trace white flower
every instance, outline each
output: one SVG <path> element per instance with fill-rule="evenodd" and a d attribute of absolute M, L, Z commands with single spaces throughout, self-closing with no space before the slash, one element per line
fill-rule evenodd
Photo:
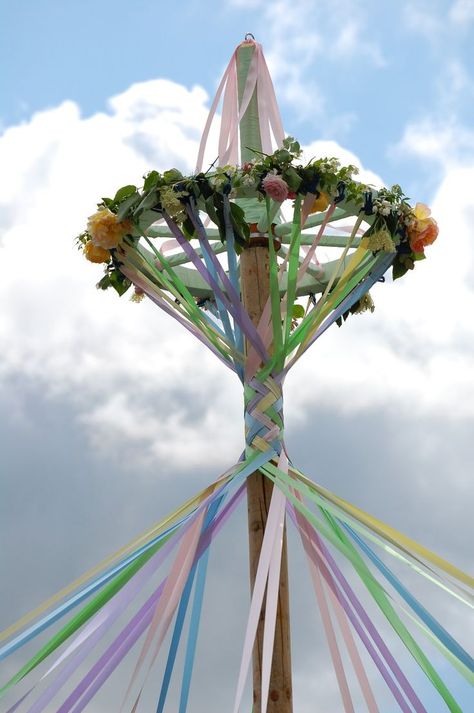
<path fill-rule="evenodd" d="M 251 188 L 255 186 L 256 182 L 255 178 L 250 174 L 244 174 L 241 179 L 241 185 L 248 188 Z"/>

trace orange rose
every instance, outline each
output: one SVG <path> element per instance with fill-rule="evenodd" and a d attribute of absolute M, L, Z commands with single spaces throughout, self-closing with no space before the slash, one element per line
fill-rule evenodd
<path fill-rule="evenodd" d="M 108 263 L 110 259 L 110 252 L 106 249 L 102 247 L 95 245 L 90 241 L 85 244 L 84 250 L 84 254 L 87 259 L 88 260 L 94 263 Z"/>
<path fill-rule="evenodd" d="M 425 204 L 417 203 L 413 211 L 414 220 L 409 224 L 407 229 L 410 246 L 414 253 L 419 253 L 423 252 L 425 247 L 433 243 L 437 238 L 439 230 L 436 221 L 430 217 L 431 211 Z"/>
<path fill-rule="evenodd" d="M 318 198 L 315 199 L 308 213 L 322 212 L 326 210 L 330 203 L 330 199 L 329 195 L 325 192 L 321 192 Z"/>
<path fill-rule="evenodd" d="M 132 225 L 130 221 L 118 221 L 117 216 L 107 208 L 101 208 L 93 215 L 88 218 L 87 229 L 91 237 L 93 244 L 99 247 L 107 249 L 115 248 L 126 234 L 132 231 Z"/>

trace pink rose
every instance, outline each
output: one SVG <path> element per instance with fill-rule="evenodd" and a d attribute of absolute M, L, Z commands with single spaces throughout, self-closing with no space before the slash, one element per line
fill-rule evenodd
<path fill-rule="evenodd" d="M 279 175 L 268 173 L 261 183 L 267 195 L 274 200 L 278 202 L 283 202 L 288 196 L 288 185 Z"/>

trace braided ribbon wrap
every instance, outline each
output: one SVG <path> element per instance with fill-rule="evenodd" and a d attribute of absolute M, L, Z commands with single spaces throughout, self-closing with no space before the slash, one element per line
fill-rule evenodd
<path fill-rule="evenodd" d="M 265 452 L 271 449 L 275 454 L 280 455 L 282 449 L 284 433 L 283 414 L 283 399 L 282 388 L 280 380 L 269 376 L 262 383 L 256 376 L 248 383 L 244 383 L 245 421 L 245 439 L 247 455 L 254 450 Z"/>

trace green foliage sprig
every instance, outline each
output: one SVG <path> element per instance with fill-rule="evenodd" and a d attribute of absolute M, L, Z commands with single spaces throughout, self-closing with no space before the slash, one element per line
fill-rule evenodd
<path fill-rule="evenodd" d="M 101 244 L 95 235 L 91 221 L 98 216 L 127 226 L 127 240 L 137 241 L 147 228 L 165 214 L 178 224 L 186 238 L 191 240 L 197 237 L 195 227 L 187 209 L 188 204 L 207 214 L 218 229 L 221 241 L 226 239 L 224 208 L 226 196 L 231 199 L 255 197 L 263 201 L 270 192 L 265 189 L 267 176 L 276 177 L 288 198 L 313 196 L 326 206 L 333 202 L 349 209 L 355 215 L 362 214 L 370 225 L 364 236 L 374 253 L 380 251 L 394 252 L 393 275 L 395 279 L 414 267 L 415 262 L 424 258 L 423 241 L 416 243 L 412 237 L 422 235 L 421 223 L 434 222 L 430 217 L 421 220 L 398 185 L 377 190 L 354 179 L 359 171 L 355 165 L 342 166 L 336 157 L 328 157 L 313 159 L 304 165 L 301 161 L 301 146 L 293 137 L 287 137 L 280 148 L 270 155 L 255 151 L 255 160 L 239 166 L 210 167 L 209 171 L 187 176 L 174 168 L 162 173 L 153 170 L 146 174 L 141 188 L 131 184 L 119 188 L 113 198 L 105 197 L 98 203 L 98 213 L 90 218 L 87 230 L 81 233 L 77 240 L 89 259 L 95 262 L 106 262 L 105 275 L 97 286 L 103 289 L 112 286 L 122 295 L 131 283 L 120 274 L 120 257 L 117 250 L 118 245 Z M 249 239 L 249 229 L 244 212 L 237 202 L 230 200 L 230 220 L 237 250 L 240 251 Z M 96 250 L 87 246 L 92 241 Z M 324 206 L 313 210 L 325 210 Z"/>

